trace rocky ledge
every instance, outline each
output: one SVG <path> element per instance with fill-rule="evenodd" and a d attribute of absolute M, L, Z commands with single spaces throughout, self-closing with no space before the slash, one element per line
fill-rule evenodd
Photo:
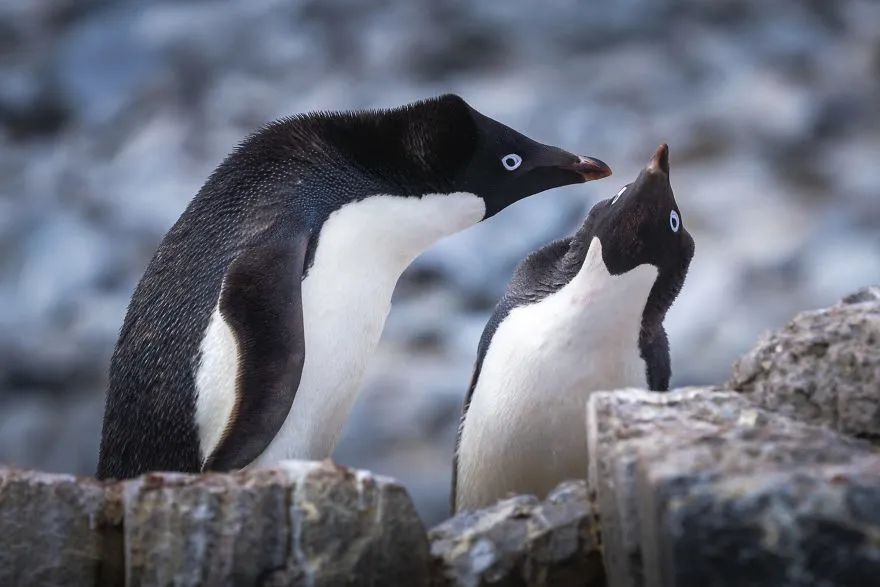
<path fill-rule="evenodd" d="M 0 585 L 487 585 L 863 585 L 880 575 L 880 454 L 875 443 L 880 435 L 880 290 L 870 287 L 827 309 L 801 314 L 782 330 L 767 336 L 735 366 L 733 380 L 723 387 L 683 389 L 664 394 L 631 389 L 593 393 L 586 408 L 588 480 L 565 482 L 542 502 L 531 496 L 515 496 L 484 510 L 461 513 L 426 533 L 406 491 L 394 480 L 325 463 L 287 462 L 275 468 L 225 475 L 156 473 L 118 483 L 0 468 Z"/>

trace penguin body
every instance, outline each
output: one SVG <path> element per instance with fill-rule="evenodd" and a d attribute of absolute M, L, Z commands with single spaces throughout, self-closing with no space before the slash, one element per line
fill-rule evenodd
<path fill-rule="evenodd" d="M 546 189 L 606 176 L 611 172 L 603 163 L 537 143 L 473 110 L 460 98 L 450 95 L 387 111 L 304 115 L 272 123 L 250 137 L 215 171 L 159 246 L 132 298 L 112 360 L 97 476 L 126 478 L 151 470 L 228 470 L 290 458 L 325 458 L 330 455 L 354 400 L 368 357 L 378 342 L 397 278 L 415 257 L 439 239 L 487 218 L 516 200 Z"/>
<path fill-rule="evenodd" d="M 634 387 L 668 390 L 670 371 L 668 339 L 661 323 L 682 285 L 694 250 L 693 240 L 684 228 L 668 179 L 668 150 L 663 144 L 636 181 L 624 187 L 615 197 L 595 204 L 582 228 L 572 237 L 553 242 L 528 256 L 518 267 L 481 338 L 475 370 L 462 415 L 453 474 L 453 510 L 482 508 L 511 493 L 531 493 L 543 497 L 562 480 L 585 477 L 587 469 L 585 415 L 586 399 L 591 391 Z"/>

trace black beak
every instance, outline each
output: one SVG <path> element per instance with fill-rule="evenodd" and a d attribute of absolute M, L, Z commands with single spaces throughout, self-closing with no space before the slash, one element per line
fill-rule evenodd
<path fill-rule="evenodd" d="M 613 173 L 609 166 L 600 160 L 590 157 L 580 156 L 577 162 L 570 165 L 561 166 L 561 168 L 571 170 L 582 176 L 584 182 L 599 179 L 610 176 Z"/>
<path fill-rule="evenodd" d="M 668 175 L 669 173 L 669 158 L 668 160 L 669 152 L 668 145 L 663 142 L 658 148 L 645 169 L 650 173 L 662 172 Z"/>

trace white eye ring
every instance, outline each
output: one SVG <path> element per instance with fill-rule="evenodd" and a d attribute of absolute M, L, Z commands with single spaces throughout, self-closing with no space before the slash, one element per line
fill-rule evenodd
<path fill-rule="evenodd" d="M 678 232 L 680 225 L 680 219 L 678 214 L 674 209 L 670 213 L 669 220 L 670 226 L 673 232 Z"/>
<path fill-rule="evenodd" d="M 625 192 L 628 186 L 623 186 L 617 193 L 614 197 L 611 202 L 611 205 L 615 204 L 623 193 Z"/>
<path fill-rule="evenodd" d="M 522 158 L 518 155 L 514 153 L 511 153 L 506 155 L 501 158 L 502 165 L 509 171 L 513 171 L 519 168 L 522 162 Z"/>

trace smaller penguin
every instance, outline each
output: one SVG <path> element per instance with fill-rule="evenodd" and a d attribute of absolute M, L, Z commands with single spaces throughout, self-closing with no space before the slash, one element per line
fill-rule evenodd
<path fill-rule="evenodd" d="M 668 339 L 662 321 L 682 286 L 694 251 L 694 241 L 686 229 L 669 181 L 668 146 L 662 144 L 635 181 L 624 186 L 614 197 L 596 203 L 576 235 L 552 243 L 532 253 L 518 266 L 506 292 L 496 308 L 480 340 L 475 369 L 462 413 L 453 471 L 452 506 L 455 511 L 485 507 L 513 492 L 544 496 L 562 480 L 587 476 L 587 443 L 584 419 L 586 399 L 592 391 L 636 387 L 667 391 L 671 374 Z"/>

